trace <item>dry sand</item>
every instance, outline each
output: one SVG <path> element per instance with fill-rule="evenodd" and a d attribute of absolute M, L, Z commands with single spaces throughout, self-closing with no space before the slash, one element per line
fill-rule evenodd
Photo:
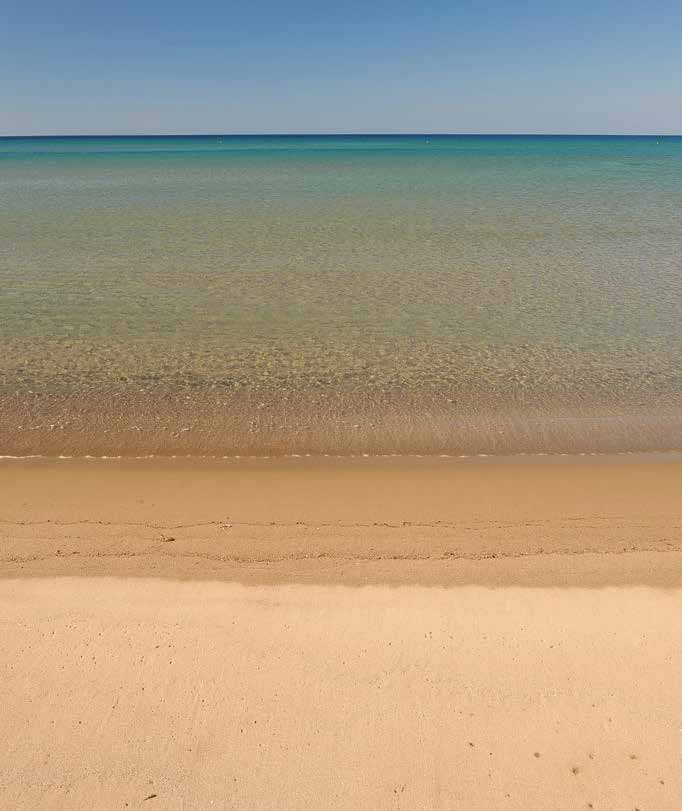
<path fill-rule="evenodd" d="M 5 745 L 0 768 L 0 809 L 218 808 L 676 809 L 682 808 L 682 641 L 682 461 L 672 457 L 528 460 L 416 460 L 336 462 L 3 462 L 0 467 L 0 722 Z"/>
<path fill-rule="evenodd" d="M 0 789 L 4 809 L 145 808 L 181 809 L 230 808 L 581 809 L 679 809 L 681 796 L 682 664 L 679 635 L 680 594 L 639 588 L 597 590 L 371 587 L 267 586 L 79 578 L 4 581 L 0 592 L 3 632 L 0 711 L 4 742 Z"/>

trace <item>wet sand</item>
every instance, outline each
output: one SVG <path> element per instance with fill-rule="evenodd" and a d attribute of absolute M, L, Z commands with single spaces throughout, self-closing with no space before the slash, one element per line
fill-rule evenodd
<path fill-rule="evenodd" d="M 186 461 L 6 460 L 0 464 L 0 577 L 71 575 L 159 576 L 175 578 L 230 580 L 254 585 L 283 582 L 361 584 L 580 586 L 623 585 L 682 586 L 682 458 L 672 454 L 655 456 L 490 458 L 486 459 L 396 459 Z"/>
<path fill-rule="evenodd" d="M 0 463 L 0 723 L 6 742 L 0 779 L 0 808 L 246 808 L 679 809 L 682 796 L 679 759 L 682 743 L 682 651 L 678 631 L 682 614 L 682 462 L 676 456 L 595 458 L 195 462 L 7 461 Z"/>

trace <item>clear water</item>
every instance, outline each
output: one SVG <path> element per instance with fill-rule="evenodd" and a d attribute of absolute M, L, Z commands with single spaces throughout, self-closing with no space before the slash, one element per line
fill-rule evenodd
<path fill-rule="evenodd" d="M 682 137 L 442 136 L 0 138 L 0 453 L 449 453 L 668 449 L 682 447 Z"/>

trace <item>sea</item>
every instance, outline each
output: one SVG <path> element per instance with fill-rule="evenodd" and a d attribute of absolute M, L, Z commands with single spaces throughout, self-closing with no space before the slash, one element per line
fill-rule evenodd
<path fill-rule="evenodd" d="M 282 456 L 587 454 L 682 450 L 682 137 L 466 135 L 0 137 L 0 456 Z"/>

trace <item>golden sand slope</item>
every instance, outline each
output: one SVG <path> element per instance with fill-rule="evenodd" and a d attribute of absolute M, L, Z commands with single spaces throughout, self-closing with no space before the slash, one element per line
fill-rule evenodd
<path fill-rule="evenodd" d="M 679 810 L 682 793 L 682 695 L 682 650 L 679 639 L 682 592 L 632 588 L 597 590 L 387 587 L 268 586 L 79 578 L 6 580 L 0 584 L 3 650 L 0 666 L 0 725 L 3 735 L 0 805 L 3 809 L 321 809 L 620 809 Z"/>
<path fill-rule="evenodd" d="M 675 457 L 593 459 L 226 462 L 5 462 L 0 464 L 0 717 L 4 748 L 0 773 L 0 809 L 318 809 L 648 809 L 682 808 L 682 644 L 682 463 Z"/>

